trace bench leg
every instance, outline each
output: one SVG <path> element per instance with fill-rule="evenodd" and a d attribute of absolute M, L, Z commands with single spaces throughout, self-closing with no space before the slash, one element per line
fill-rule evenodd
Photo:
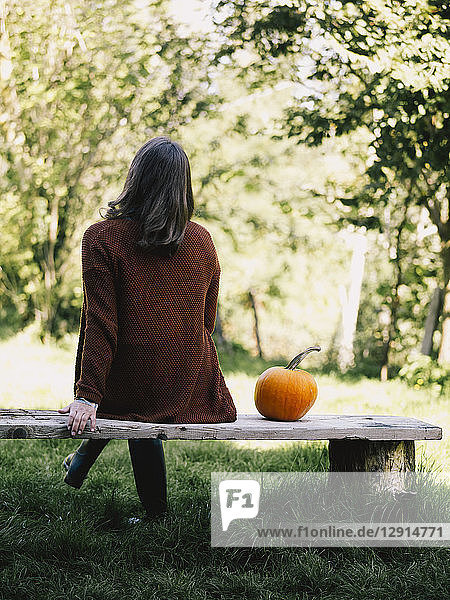
<path fill-rule="evenodd" d="M 369 472 L 378 471 L 415 471 L 415 450 L 414 441 L 379 441 L 357 440 L 329 440 L 329 452 L 330 472 L 344 472 L 365 471 Z"/>

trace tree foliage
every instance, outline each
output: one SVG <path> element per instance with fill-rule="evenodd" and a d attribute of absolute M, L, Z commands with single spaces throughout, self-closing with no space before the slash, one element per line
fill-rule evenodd
<path fill-rule="evenodd" d="M 5 233 L 0 253 L 3 316 L 14 315 L 22 325 L 35 318 L 41 322 L 41 337 L 61 335 L 77 326 L 78 317 L 72 307 L 80 302 L 81 288 L 74 285 L 79 275 L 79 256 L 75 254 L 85 222 L 112 197 L 124 175 L 132 155 L 148 137 L 176 132 L 179 126 L 204 113 L 210 105 L 219 106 L 220 100 L 210 86 L 208 46 L 196 36 L 182 37 L 166 12 L 167 2 L 155 1 L 137 6 L 130 0 L 112 0 L 99 4 L 81 0 L 74 2 L 36 0 L 7 3 L 4 43 L 8 42 L 10 56 L 3 59 L 3 78 L 0 82 L 3 104 L 0 131 L 2 177 L 0 216 Z"/>
<path fill-rule="evenodd" d="M 308 145 L 318 145 L 330 137 L 348 135 L 352 132 L 368 137 L 363 177 L 336 199 L 343 211 L 342 221 L 361 227 L 384 229 L 383 207 L 389 206 L 392 212 L 405 212 L 407 228 L 414 226 L 408 206 L 424 206 L 440 240 L 442 267 L 440 282 L 446 293 L 441 321 L 442 331 L 439 357 L 441 362 L 450 362 L 450 238 L 448 165 L 450 96 L 449 91 L 449 8 L 437 2 L 380 0 L 319 2 L 293 0 L 288 2 L 243 0 L 234 2 L 219 2 L 217 23 L 230 41 L 219 52 L 217 61 L 246 50 L 252 58 L 242 70 L 241 76 L 249 78 L 253 87 L 267 85 L 266 73 L 288 73 L 288 77 L 299 85 L 299 94 L 286 107 L 282 120 L 283 132 Z"/>

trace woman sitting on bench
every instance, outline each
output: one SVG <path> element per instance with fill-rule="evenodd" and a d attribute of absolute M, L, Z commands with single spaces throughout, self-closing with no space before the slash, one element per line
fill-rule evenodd
<path fill-rule="evenodd" d="M 189 161 L 181 145 L 164 136 L 152 138 L 140 148 L 132 161 L 122 193 L 117 199 L 108 203 L 109 208 L 103 220 L 93 223 L 84 232 L 81 247 L 83 294 L 79 339 L 75 367 L 74 401 L 58 412 L 69 413 L 68 426 L 73 436 L 82 433 L 89 419 L 94 432 L 97 415 L 101 418 L 162 423 L 215 423 L 236 421 L 236 408 L 220 367 L 212 335 L 215 323 L 221 269 L 212 237 L 206 228 L 191 220 L 194 208 Z M 160 515 L 167 511 L 166 473 L 162 440 L 158 439 L 129 439 L 128 443 L 138 495 L 149 518 Z M 77 450 L 65 458 L 66 483 L 78 489 L 81 485 L 109 439 L 89 439 L 83 441 Z"/>

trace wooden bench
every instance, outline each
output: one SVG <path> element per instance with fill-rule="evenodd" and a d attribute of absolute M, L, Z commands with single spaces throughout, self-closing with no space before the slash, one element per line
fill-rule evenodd
<path fill-rule="evenodd" d="M 144 423 L 133 421 L 122 421 L 97 418 L 95 431 L 91 432 L 87 426 L 82 434 L 72 437 L 67 428 L 68 416 L 52 410 L 0 409 L 0 439 L 64 439 L 109 438 L 113 439 L 148 438 L 191 440 L 329 440 L 330 471 L 415 471 L 415 452 L 414 441 L 419 440 L 442 440 L 442 428 L 414 418 L 394 416 L 306 415 L 301 420 L 293 422 L 271 421 L 258 414 L 238 415 L 237 421 L 230 423 L 208 424 L 186 424 Z"/>

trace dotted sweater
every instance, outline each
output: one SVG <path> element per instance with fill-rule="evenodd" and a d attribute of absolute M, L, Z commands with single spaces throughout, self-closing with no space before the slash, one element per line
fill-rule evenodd
<path fill-rule="evenodd" d="M 219 364 L 216 348 L 212 338 L 215 322 L 221 270 L 213 240 L 206 228 L 196 222 L 188 221 L 182 243 L 172 257 L 152 255 L 135 246 L 139 233 L 139 223 L 131 218 L 103 219 L 89 226 L 83 234 L 81 250 L 83 297 L 75 371 L 74 394 L 98 403 L 97 418 L 168 423 L 211 423 L 236 421 L 236 409 Z"/>

